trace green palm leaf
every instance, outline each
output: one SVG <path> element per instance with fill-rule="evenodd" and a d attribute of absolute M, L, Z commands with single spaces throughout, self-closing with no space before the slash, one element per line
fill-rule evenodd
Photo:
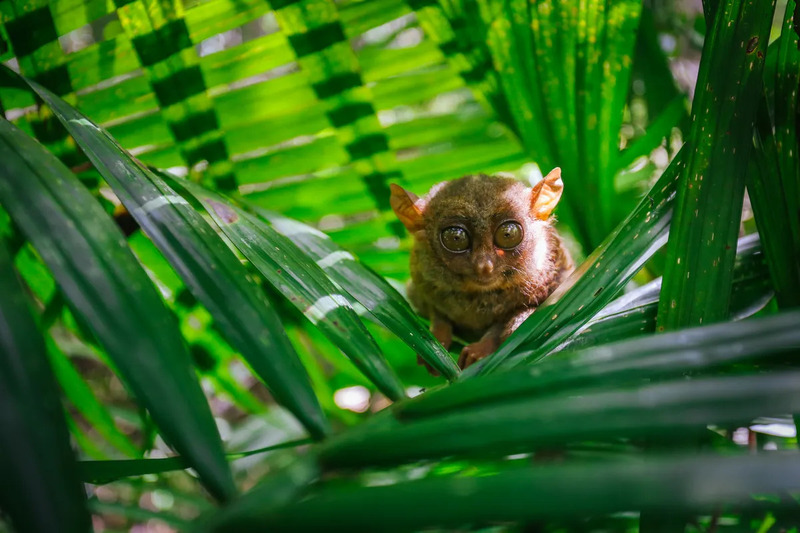
<path fill-rule="evenodd" d="M 800 52 L 798 48 L 798 35 L 792 28 L 797 2 L 787 2 L 780 38 L 770 46 L 767 55 L 767 64 L 764 71 L 765 93 L 758 114 L 755 134 L 757 142 L 754 152 L 755 163 L 749 168 L 747 185 L 759 230 L 764 236 L 765 252 L 769 258 L 770 272 L 775 287 L 778 303 L 783 307 L 794 307 L 800 304 L 800 222 L 790 214 L 800 210 L 800 163 L 795 151 L 798 144 L 797 123 L 792 118 L 798 115 L 797 101 L 798 81 L 800 77 Z"/>
<path fill-rule="evenodd" d="M 458 369 L 452 359 L 421 323 L 418 317 L 412 312 L 403 298 L 386 280 L 362 264 L 351 254 L 334 243 L 324 234 L 304 224 L 268 211 L 257 209 L 257 213 L 273 224 L 276 229 L 284 235 L 291 238 L 297 246 L 316 261 L 331 278 L 380 322 L 415 350 L 435 369 L 449 379 L 453 380 L 458 373 Z"/>
<path fill-rule="evenodd" d="M 411 531 L 430 528 L 461 528 L 476 529 L 491 523 L 524 522 L 557 518 L 567 520 L 634 509 L 671 515 L 677 507 L 703 515 L 722 503 L 735 503 L 737 509 L 759 509 L 763 506 L 752 494 L 782 492 L 797 487 L 791 479 L 800 474 L 796 454 L 772 456 L 726 457 L 708 456 L 651 458 L 638 461 L 624 460 L 563 465 L 529 465 L 523 460 L 477 477 L 461 476 L 434 477 L 387 486 L 359 487 L 343 490 L 335 486 L 323 487 L 277 511 L 253 505 L 248 515 L 243 513 L 219 522 L 209 522 L 203 531 L 262 531 L 265 527 L 295 531 L 317 531 L 321 519 L 332 529 L 368 530 L 379 522 L 384 531 Z M 796 503 L 786 500 L 776 506 L 794 516 Z M 432 506 L 429 502 L 442 497 L 448 505 Z M 624 530 L 627 524 L 610 522 L 613 529 Z M 582 520 L 566 524 L 578 527 L 586 522 Z"/>
<path fill-rule="evenodd" d="M 655 332 L 658 302 L 662 279 L 658 278 L 619 298 L 608 305 L 582 328 L 560 346 L 558 350 L 612 342 L 623 339 Z M 768 271 L 757 234 L 752 234 L 739 240 L 737 244 L 737 261 L 735 266 L 730 311 L 730 318 L 738 320 L 752 315 L 764 308 L 773 296 L 772 286 L 767 277 Z"/>
<path fill-rule="evenodd" d="M 238 346 L 252 367 L 271 389 L 274 395 L 300 419 L 313 436 L 320 438 L 328 431 L 326 422 L 305 373 L 283 331 L 279 319 L 264 296 L 242 266 L 196 211 L 154 174 L 136 162 L 103 131 L 50 92 L 34 83 L 30 83 L 82 146 L 134 217 L 188 283 L 195 294 L 211 312 L 234 344 Z"/>
<path fill-rule="evenodd" d="M 752 144 L 752 128 L 757 106 L 746 104 L 758 100 L 761 93 L 761 75 L 764 65 L 764 54 L 774 1 L 722 3 L 717 11 L 712 28 L 704 46 L 734 51 L 732 58 L 716 54 L 706 55 L 701 62 L 697 85 L 700 90 L 693 104 L 692 121 L 685 164 L 680 173 L 674 218 L 671 225 L 663 287 L 659 306 L 658 329 L 662 330 L 723 320 L 727 314 L 730 298 L 733 267 L 748 160 Z"/>
<path fill-rule="evenodd" d="M 222 454 L 222 446 L 210 412 L 196 378 L 191 372 L 189 360 L 174 320 L 168 313 L 156 291 L 124 242 L 118 229 L 68 169 L 32 139 L 4 120 L 0 124 L 0 150 L 4 163 L 0 185 L 0 200 L 41 254 L 65 294 L 88 324 L 114 361 L 126 383 L 159 424 L 169 442 L 179 451 L 187 456 L 217 498 L 229 499 L 234 491 L 231 475 Z"/>
<path fill-rule="evenodd" d="M 0 506 L 19 530 L 42 532 L 60 530 L 72 533 L 90 531 L 91 523 L 73 455 L 69 446 L 69 436 L 63 415 L 53 374 L 48 364 L 44 343 L 32 317 L 4 242 L 0 241 L 0 320 L 0 398 L 3 408 L 0 418 L 0 442 L 3 452 L 0 458 L 0 469 L 4 474 L 4 481 L 0 488 Z"/>
<path fill-rule="evenodd" d="M 307 257 L 288 239 L 262 221 L 238 208 L 224 198 L 182 179 L 177 183 L 202 202 L 217 225 L 256 269 L 315 325 L 349 356 L 356 366 L 392 400 L 399 400 L 405 396 L 402 384 L 386 362 L 377 345 L 359 320 L 346 298 L 342 296 L 317 263 Z"/>
<path fill-rule="evenodd" d="M 572 365 L 568 359 L 564 373 L 548 375 L 546 366 L 522 369 L 464 382 L 418 400 L 418 409 L 423 410 L 428 401 L 435 404 L 437 396 L 455 398 L 481 390 L 454 410 L 441 415 L 404 421 L 402 408 L 395 417 L 385 416 L 329 441 L 322 449 L 321 460 L 331 467 L 351 467 L 376 464 L 386 465 L 426 458 L 479 453 L 516 453 L 564 443 L 576 438 L 586 440 L 625 436 L 640 438 L 677 432 L 684 435 L 696 433 L 698 425 L 712 424 L 725 425 L 743 423 L 763 413 L 782 413 L 796 410 L 800 397 L 791 381 L 798 377 L 792 372 L 745 376 L 711 377 L 687 381 L 681 378 L 688 364 L 697 372 L 750 357 L 781 357 L 798 350 L 797 313 L 791 312 L 750 323 L 731 323 L 626 341 L 620 344 L 590 349 L 586 358 L 598 360 L 598 369 L 610 369 L 600 382 L 591 379 L 580 389 L 573 387 L 541 393 L 540 386 L 552 379 L 576 380 L 592 374 L 595 365 Z M 628 374 L 632 378 L 629 386 L 610 387 L 605 384 Z M 514 394 L 516 379 L 525 384 L 519 395 Z M 647 381 L 665 374 L 674 378 L 651 383 Z M 730 345 L 737 345 L 743 349 L 731 353 Z"/>
<path fill-rule="evenodd" d="M 559 354 L 533 367 L 462 383 L 453 387 L 437 390 L 402 405 L 397 409 L 400 416 L 415 417 L 503 400 L 519 395 L 539 395 L 582 387 L 602 387 L 609 383 L 627 384 L 676 377 L 689 373 L 704 373 L 710 370 L 751 362 L 768 362 L 772 356 L 777 363 L 798 350 L 798 335 L 791 326 L 798 314 L 793 312 L 768 318 L 696 328 L 663 335 L 642 337 Z M 729 346 L 738 346 L 738 350 L 732 351 Z"/>

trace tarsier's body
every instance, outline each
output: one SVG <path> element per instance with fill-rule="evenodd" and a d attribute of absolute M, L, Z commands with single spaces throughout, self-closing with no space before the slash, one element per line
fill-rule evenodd
<path fill-rule="evenodd" d="M 420 198 L 392 184 L 392 206 L 398 217 L 415 238 L 410 263 L 412 281 L 409 286 L 409 298 L 420 313 L 430 319 L 433 334 L 446 348 L 451 344 L 453 330 L 468 338 L 481 338 L 462 350 L 459 364 L 463 368 L 493 352 L 573 270 L 572 260 L 551 222 L 550 215 L 561 195 L 560 169 L 556 169 L 531 189 L 513 178 L 477 175 L 435 185 L 425 197 Z"/>

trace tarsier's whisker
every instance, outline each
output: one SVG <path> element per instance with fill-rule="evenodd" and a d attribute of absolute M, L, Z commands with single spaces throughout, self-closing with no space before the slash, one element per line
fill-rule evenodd
<path fill-rule="evenodd" d="M 482 175 L 473 175 L 435 185 L 425 197 L 419 197 L 397 185 L 392 185 L 391 205 L 395 213 L 414 238 L 414 247 L 410 262 L 411 280 L 408 290 L 410 300 L 420 314 L 430 319 L 434 333 L 444 345 L 450 345 L 449 331 L 455 330 L 462 337 L 478 339 L 462 349 L 459 363 L 463 368 L 493 352 L 574 269 L 571 257 L 552 224 L 551 214 L 560 199 L 563 188 L 560 169 L 556 168 L 532 188 L 512 178 Z"/>

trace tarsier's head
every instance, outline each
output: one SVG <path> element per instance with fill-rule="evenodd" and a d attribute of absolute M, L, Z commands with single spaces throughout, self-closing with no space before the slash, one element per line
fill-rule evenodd
<path fill-rule="evenodd" d="M 392 185 L 391 205 L 395 213 L 419 244 L 416 251 L 427 256 L 420 259 L 426 262 L 426 268 L 438 269 L 444 281 L 457 285 L 461 290 L 484 291 L 520 285 L 520 281 L 549 268 L 551 245 L 551 214 L 560 199 L 563 188 L 560 169 L 556 168 L 533 187 L 528 187 L 513 178 L 481 175 L 473 175 L 435 185 L 427 195 L 421 198 L 396 185 Z"/>

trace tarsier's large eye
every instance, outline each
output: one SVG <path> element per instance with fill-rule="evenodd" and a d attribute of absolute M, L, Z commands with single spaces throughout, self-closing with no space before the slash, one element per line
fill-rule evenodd
<path fill-rule="evenodd" d="M 508 249 L 513 248 L 520 244 L 523 236 L 523 231 L 521 225 L 516 222 L 511 221 L 501 224 L 496 230 L 494 238 L 495 243 L 499 248 Z"/>
<path fill-rule="evenodd" d="M 467 250 L 470 245 L 470 238 L 468 232 L 463 228 L 456 226 L 451 226 L 443 230 L 440 236 L 443 246 L 447 249 L 453 252 L 461 252 Z"/>

